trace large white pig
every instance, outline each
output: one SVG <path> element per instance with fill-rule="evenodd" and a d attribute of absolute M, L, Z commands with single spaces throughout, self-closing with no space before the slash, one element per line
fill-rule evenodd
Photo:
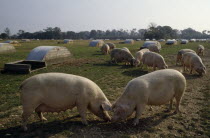
<path fill-rule="evenodd" d="M 168 68 L 167 64 L 166 64 L 164 59 L 160 54 L 153 52 L 145 52 L 143 55 L 142 59 L 142 63 L 145 65 L 150 66 L 148 67 L 153 67 L 153 71 L 157 70 L 156 69 L 156 67 L 159 69 L 164 69 Z"/>
<path fill-rule="evenodd" d="M 184 54 L 188 52 L 196 53 L 194 50 L 190 49 L 183 49 L 179 50 L 177 54 L 176 65 L 177 65 L 179 61 L 180 63 L 183 55 Z"/>
<path fill-rule="evenodd" d="M 179 72 L 175 70 L 171 69 L 166 69 L 164 70 L 159 70 L 136 78 L 130 81 L 125 88 L 124 92 L 117 101 L 113 104 L 112 109 L 114 113 L 113 117 L 112 117 L 111 121 L 114 122 L 126 119 L 127 117 L 131 116 L 134 111 L 136 112 L 135 114 L 134 125 L 138 125 L 140 117 L 144 110 L 146 105 L 160 105 L 165 104 L 170 101 L 170 105 L 169 110 L 172 108 L 172 104 L 174 97 L 176 100 L 176 112 L 180 112 L 179 107 L 181 99 L 186 87 L 186 80 L 184 76 Z"/>
<path fill-rule="evenodd" d="M 190 70 L 190 74 L 192 74 L 192 71 L 195 70 L 199 75 L 203 75 L 203 72 L 205 75 L 206 71 L 206 68 L 202 61 L 202 60 L 196 53 L 188 52 L 184 54 L 181 61 L 183 66 L 184 71 L 187 69 L 185 68 L 189 68 Z"/>
<path fill-rule="evenodd" d="M 203 57 L 204 53 L 204 48 L 205 50 L 204 46 L 200 45 L 198 45 L 197 49 L 197 53 L 198 55 L 202 55 Z"/>
<path fill-rule="evenodd" d="M 102 91 L 95 83 L 88 79 L 83 77 L 69 74 L 59 73 L 46 73 L 42 74 L 36 75 L 27 79 L 22 83 L 20 87 L 21 91 L 21 100 L 23 107 L 23 112 L 22 116 L 23 122 L 23 127 L 26 132 L 27 128 L 27 120 L 34 110 L 38 115 L 41 120 L 47 120 L 43 117 L 42 112 L 55 112 L 66 111 L 67 109 L 71 109 L 76 106 L 80 115 L 82 119 L 83 124 L 87 124 L 86 117 L 86 112 L 88 108 L 92 113 L 101 118 L 109 122 L 111 116 L 105 111 L 111 109 L 111 104 Z"/>
<path fill-rule="evenodd" d="M 142 59 L 144 53 L 146 52 L 150 52 L 150 50 L 146 48 L 142 49 L 136 52 L 136 60 L 138 60 L 140 62 Z"/>

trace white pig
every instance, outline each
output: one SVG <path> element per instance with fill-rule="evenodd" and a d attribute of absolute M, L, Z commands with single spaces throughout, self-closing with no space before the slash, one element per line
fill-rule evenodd
<path fill-rule="evenodd" d="M 198 55 L 202 55 L 203 57 L 204 53 L 204 48 L 205 50 L 204 46 L 200 45 L 198 45 L 197 49 L 197 53 Z"/>
<path fill-rule="evenodd" d="M 27 120 L 34 110 L 38 115 L 41 121 L 47 119 L 43 117 L 42 112 L 55 112 L 66 111 L 67 109 L 71 109 L 76 106 L 79 113 L 82 119 L 83 124 L 87 124 L 86 117 L 86 112 L 88 108 L 92 113 L 101 118 L 107 121 L 111 120 L 110 119 L 110 115 L 105 111 L 111 109 L 111 105 L 109 101 L 106 97 L 103 92 L 95 83 L 88 79 L 83 77 L 69 74 L 59 73 L 45 73 L 36 75 L 29 78 L 24 81 L 23 82 L 20 87 L 21 91 L 21 100 L 23 107 L 23 112 L 22 116 L 23 122 L 23 127 L 26 132 L 27 128 Z"/>
<path fill-rule="evenodd" d="M 190 74 L 192 74 L 192 71 L 195 70 L 198 74 L 202 76 L 204 72 L 205 75 L 206 71 L 206 68 L 202 61 L 202 60 L 196 53 L 188 52 L 184 54 L 181 61 L 183 66 L 183 69 L 185 72 L 186 68 L 186 67 L 190 69 Z"/>
<path fill-rule="evenodd" d="M 188 52 L 196 53 L 194 50 L 190 49 L 183 49 L 179 50 L 177 54 L 176 64 L 176 66 L 179 61 L 180 63 L 183 55 L 184 54 Z"/>
<path fill-rule="evenodd" d="M 160 105 L 165 104 L 170 101 L 170 104 L 169 111 L 172 107 L 173 98 L 177 99 L 176 100 L 176 113 L 180 112 L 179 107 L 181 99 L 186 87 L 186 80 L 184 76 L 179 72 L 175 70 L 171 69 L 166 69 L 164 70 L 159 70 L 136 78 L 130 81 L 125 88 L 124 92 L 117 101 L 113 104 L 112 109 L 114 113 L 113 117 L 112 117 L 111 121 L 114 122 L 126 119 L 127 117 L 131 116 L 134 111 L 136 112 L 134 121 L 134 125 L 138 125 L 140 117 L 144 110 L 146 105 Z"/>
<path fill-rule="evenodd" d="M 140 62 L 142 59 L 143 55 L 145 52 L 149 52 L 150 50 L 146 48 L 142 49 L 136 52 L 136 60 L 138 60 Z"/>
<path fill-rule="evenodd" d="M 142 59 L 142 63 L 145 65 L 152 67 L 153 67 L 153 71 L 157 70 L 156 69 L 156 67 L 159 69 L 164 69 L 168 68 L 167 64 L 166 64 L 164 59 L 160 54 L 153 52 L 145 52 L 143 55 Z"/>

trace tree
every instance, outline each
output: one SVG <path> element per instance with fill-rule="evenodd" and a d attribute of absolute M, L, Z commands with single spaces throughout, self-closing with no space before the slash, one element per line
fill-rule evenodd
<path fill-rule="evenodd" d="M 4 39 L 8 38 L 8 35 L 5 33 L 1 33 L 0 38 Z"/>
<path fill-rule="evenodd" d="M 95 30 L 91 30 L 90 34 L 90 38 L 95 38 L 97 34 L 97 31 Z"/>
<path fill-rule="evenodd" d="M 10 36 L 10 30 L 7 26 L 7 28 L 5 28 L 4 32 L 6 33 L 9 38 Z"/>
<path fill-rule="evenodd" d="M 19 30 L 17 34 L 18 36 L 18 38 L 23 39 L 24 37 L 23 36 L 25 32 L 24 30 Z"/>

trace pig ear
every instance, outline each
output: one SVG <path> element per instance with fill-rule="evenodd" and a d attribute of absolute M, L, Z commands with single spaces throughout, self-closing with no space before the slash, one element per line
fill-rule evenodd
<path fill-rule="evenodd" d="M 102 103 L 101 106 L 103 110 L 107 111 L 111 111 L 112 109 L 110 104 L 106 103 Z"/>

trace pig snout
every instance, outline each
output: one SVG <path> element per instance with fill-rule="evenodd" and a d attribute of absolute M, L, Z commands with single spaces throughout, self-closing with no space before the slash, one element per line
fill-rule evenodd
<path fill-rule="evenodd" d="M 104 112 L 103 119 L 108 122 L 109 121 L 111 121 L 111 118 L 107 112 Z"/>
<path fill-rule="evenodd" d="M 118 122 L 122 120 L 123 120 L 123 118 L 117 115 L 114 115 L 113 117 L 112 115 L 111 122 Z"/>

